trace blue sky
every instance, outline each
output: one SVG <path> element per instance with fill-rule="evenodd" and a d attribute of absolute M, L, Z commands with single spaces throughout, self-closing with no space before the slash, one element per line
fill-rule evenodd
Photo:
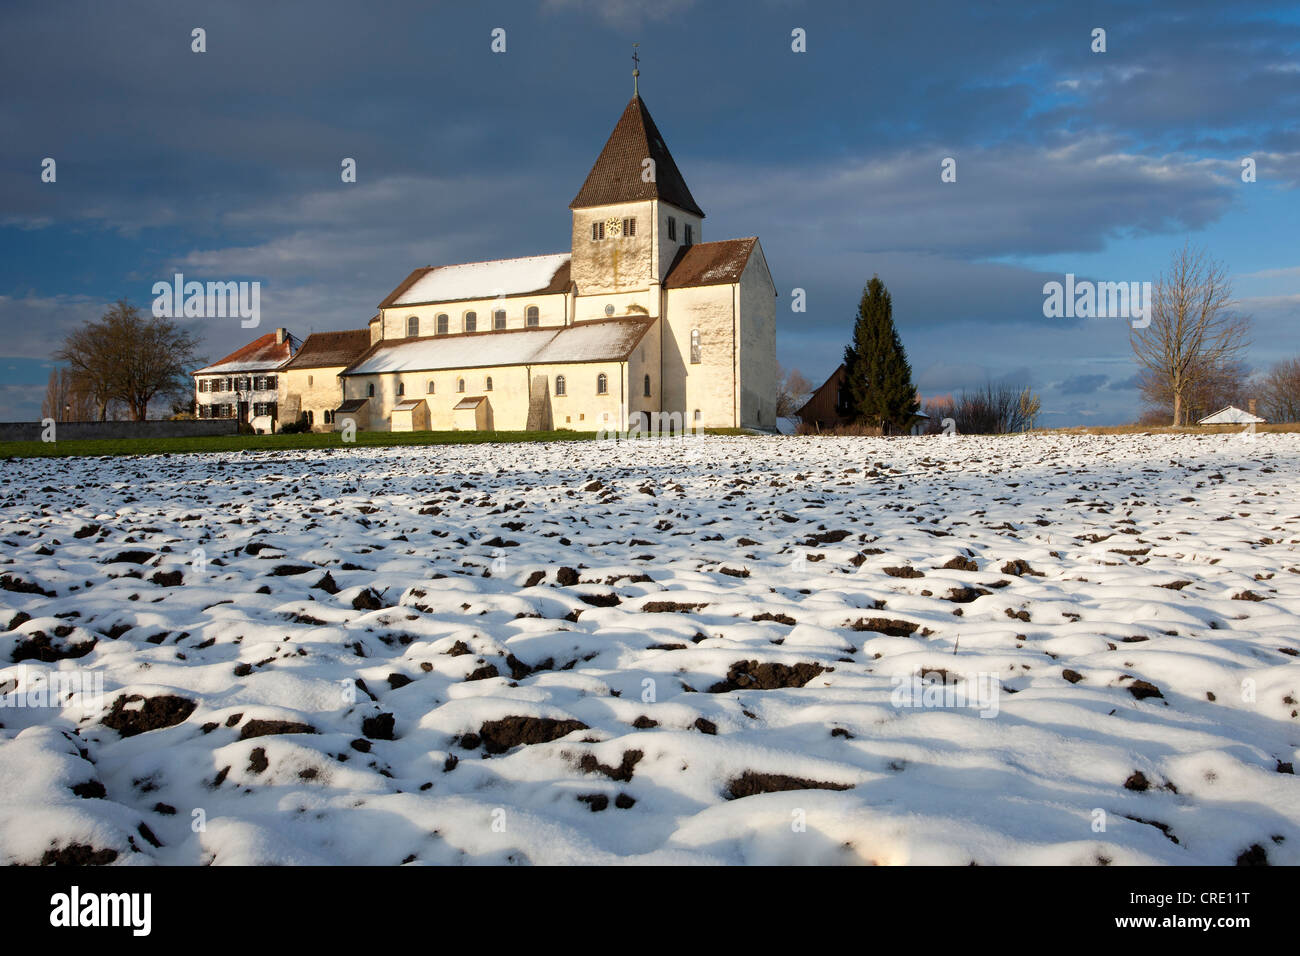
<path fill-rule="evenodd" d="M 1228 266 L 1241 307 L 1256 319 L 1250 363 L 1258 369 L 1300 351 L 1300 12 L 1290 3 L 843 3 L 586 0 L 494 4 L 366 3 L 8 2 L 0 18 L 0 273 L 0 420 L 34 419 L 60 338 L 121 296 L 148 307 L 153 283 L 181 270 L 189 280 L 260 280 L 263 330 L 282 325 L 296 333 L 363 326 L 379 302 L 413 267 L 566 250 L 571 201 L 631 94 L 630 44 L 641 42 L 641 92 L 706 217 L 704 240 L 759 235 L 778 288 L 778 359 L 818 383 L 838 364 L 864 283 L 877 272 L 892 291 L 895 318 L 923 394 L 947 393 L 1007 377 L 1032 384 L 1043 396 L 1044 425 L 1132 421 L 1139 406 L 1125 321 L 1044 319 L 1042 284 L 1067 272 L 1103 281 L 1153 280 L 1188 238 Z M 200 319 L 205 358 L 220 358 L 252 337 L 236 320 Z M 357 158 L 358 182 L 340 182 L 341 158 Z M 42 158 L 57 159 L 57 183 L 40 182 Z M 940 182 L 940 161 L 957 159 L 957 183 Z M 192 28 L 207 30 L 207 53 L 190 52 Z M 1241 183 L 1240 160 L 1254 157 L 1259 180 Z M 806 290 L 808 312 L 789 311 L 792 289 Z M 1090 51 L 1093 28 L 1107 30 L 1107 52 Z M 491 52 L 491 30 L 506 29 L 506 53 Z M 806 30 L 807 53 L 791 51 L 792 29 Z"/>

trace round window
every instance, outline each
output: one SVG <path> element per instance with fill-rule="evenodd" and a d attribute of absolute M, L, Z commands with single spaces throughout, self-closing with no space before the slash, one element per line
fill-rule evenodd
<path fill-rule="evenodd" d="M 615 312 L 615 306 L 611 304 L 607 304 L 605 308 L 605 312 L 606 316 L 613 316 Z"/>

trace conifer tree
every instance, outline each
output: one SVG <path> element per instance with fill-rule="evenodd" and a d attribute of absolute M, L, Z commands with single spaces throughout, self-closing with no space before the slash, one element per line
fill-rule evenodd
<path fill-rule="evenodd" d="M 861 298 L 851 344 L 846 347 L 844 361 L 846 372 L 845 386 L 846 414 L 860 424 L 882 428 L 885 434 L 906 432 L 914 422 L 919 404 L 910 366 L 893 322 L 891 297 L 878 276 L 874 276 L 865 288 Z"/>

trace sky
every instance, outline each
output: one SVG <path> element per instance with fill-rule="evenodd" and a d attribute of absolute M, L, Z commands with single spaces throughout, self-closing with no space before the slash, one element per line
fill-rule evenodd
<path fill-rule="evenodd" d="M 365 326 L 380 301 L 415 267 L 568 251 L 571 202 L 632 93 L 632 43 L 640 43 L 640 92 L 705 215 L 703 241 L 759 235 L 777 287 L 777 361 L 819 385 L 839 364 L 865 283 L 878 274 L 892 294 L 894 319 L 925 397 L 1007 380 L 1038 391 L 1046 426 L 1132 422 L 1140 411 L 1127 319 L 1045 317 L 1043 285 L 1069 274 L 1092 281 L 1152 282 L 1188 242 L 1228 268 L 1239 310 L 1254 317 L 1248 363 L 1256 370 L 1300 353 L 1300 10 L 1295 3 L 1150 2 L 904 3 L 665 0 L 550 0 L 472 4 L 415 2 L 214 3 L 6 0 L 0 26 L 0 420 L 35 420 L 61 338 L 121 297 L 149 309 L 153 284 L 181 271 L 188 280 L 261 282 L 261 328 L 249 331 L 235 318 L 193 319 L 209 361 L 280 325 L 296 334 Z M 356 159 L 356 183 L 342 182 L 342 159 Z M 944 159 L 955 159 L 956 182 L 941 181 Z M 55 159 L 56 181 L 42 182 L 43 159 Z M 205 30 L 206 52 L 192 51 L 194 28 Z M 1242 159 L 1255 161 L 1255 182 L 1243 182 Z M 1105 30 L 1105 52 L 1093 52 L 1095 29 Z M 492 51 L 496 29 L 504 30 L 505 52 Z"/>

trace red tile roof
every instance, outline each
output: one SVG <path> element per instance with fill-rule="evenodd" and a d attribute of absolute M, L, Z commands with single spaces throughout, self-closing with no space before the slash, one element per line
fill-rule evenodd
<path fill-rule="evenodd" d="M 663 284 L 665 289 L 705 286 L 738 282 L 757 241 L 755 237 L 696 244 L 680 249 L 670 267 Z"/>
<path fill-rule="evenodd" d="M 269 332 L 216 362 L 197 370 L 193 374 L 209 374 L 218 372 L 253 371 L 268 371 L 276 369 L 286 360 L 293 356 L 302 343 L 291 335 L 286 335 L 285 341 L 277 343 L 275 332 Z"/>
<path fill-rule="evenodd" d="M 577 195 L 570 205 L 572 209 L 651 199 L 658 199 L 701 217 L 705 215 L 693 198 L 657 127 L 640 97 L 635 95 L 628 104 Z M 643 176 L 643 162 L 648 158 L 654 161 L 654 180 L 647 183 Z"/>

